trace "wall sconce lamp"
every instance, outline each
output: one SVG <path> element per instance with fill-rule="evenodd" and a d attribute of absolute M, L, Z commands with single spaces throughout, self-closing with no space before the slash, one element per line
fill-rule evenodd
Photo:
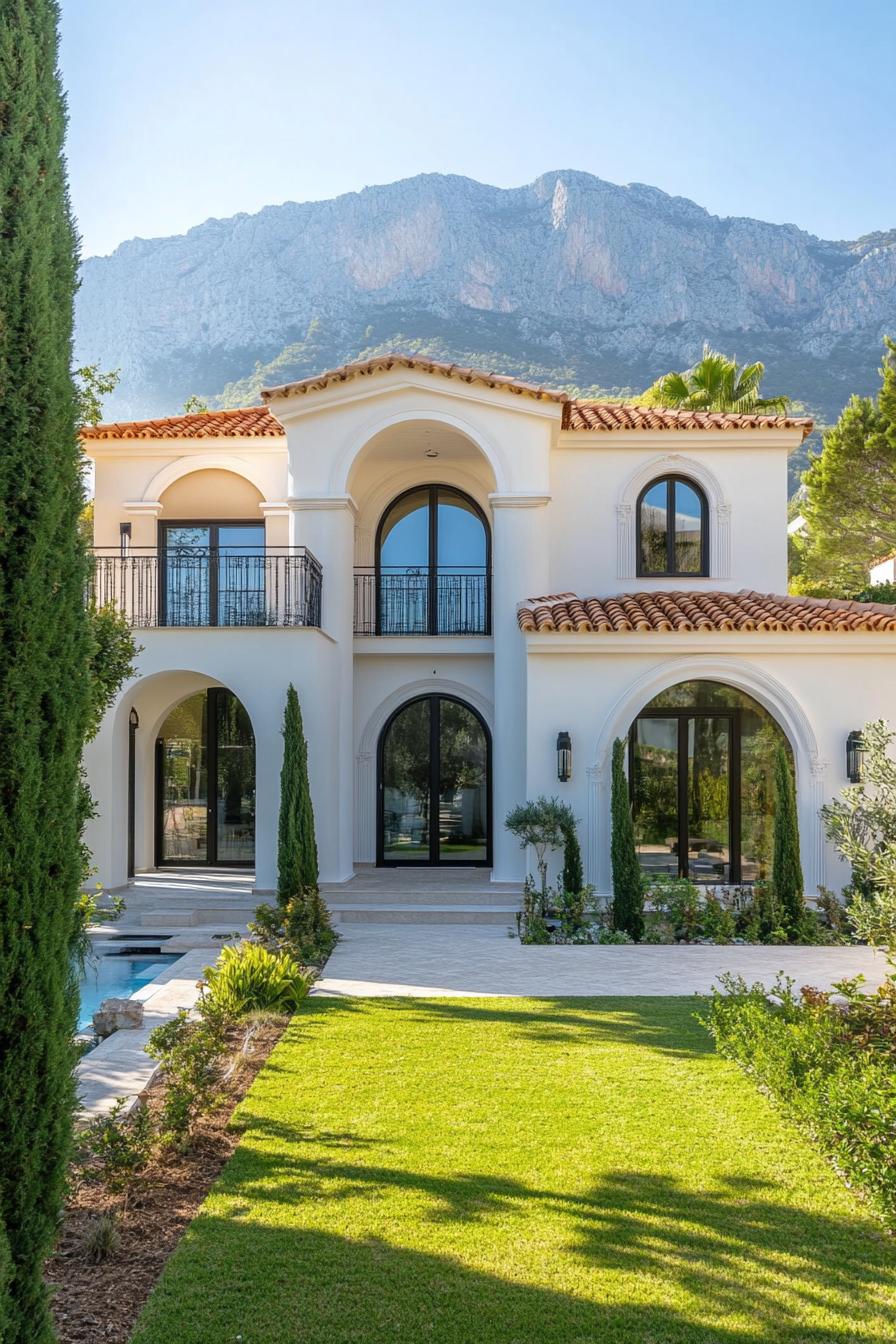
<path fill-rule="evenodd" d="M 136 730 L 139 726 L 139 716 L 137 710 L 132 707 L 129 714 L 129 726 L 131 730 Z"/>
<path fill-rule="evenodd" d="M 556 748 L 557 752 L 557 771 L 558 779 L 562 782 L 568 782 L 572 776 L 572 744 L 569 732 L 562 731 L 558 733 Z"/>
<path fill-rule="evenodd" d="M 848 781 L 853 784 L 861 783 L 862 775 L 864 753 L 861 732 L 853 729 L 848 735 L 846 743 L 846 770 Z"/>

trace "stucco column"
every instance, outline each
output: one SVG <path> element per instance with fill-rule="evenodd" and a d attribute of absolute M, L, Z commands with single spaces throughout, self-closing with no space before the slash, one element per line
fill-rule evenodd
<path fill-rule="evenodd" d="M 542 493 L 491 494 L 490 499 L 493 512 L 493 561 L 492 624 L 494 648 L 493 833 L 493 881 L 521 881 L 525 874 L 525 855 L 517 839 L 507 832 L 503 823 L 508 810 L 525 799 L 527 758 L 526 649 L 516 616 L 517 605 L 526 598 L 548 593 L 549 571 L 547 507 L 551 496 Z"/>
<path fill-rule="evenodd" d="M 353 725 L 353 569 L 355 505 L 348 495 L 290 498 L 290 543 L 307 547 L 322 565 L 322 603 L 321 626 L 325 640 L 313 675 L 303 678 L 303 715 L 309 747 L 309 774 L 314 802 L 321 877 L 323 881 L 345 881 L 353 875 L 353 813 L 354 791 Z"/>

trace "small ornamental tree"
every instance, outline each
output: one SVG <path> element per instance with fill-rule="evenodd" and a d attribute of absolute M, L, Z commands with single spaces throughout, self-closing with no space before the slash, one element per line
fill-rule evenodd
<path fill-rule="evenodd" d="M 804 884 L 800 860 L 798 827 L 793 773 L 788 752 L 783 743 L 779 743 L 776 751 L 774 771 L 774 824 L 771 880 L 783 927 L 792 942 L 798 937 L 805 921 Z"/>
<path fill-rule="evenodd" d="M 278 836 L 278 901 L 284 906 L 305 888 L 316 887 L 318 882 L 318 861 L 313 810 L 308 777 L 307 745 L 303 729 L 301 710 L 295 686 L 291 682 L 288 688 L 283 727 L 284 753 L 280 784 L 281 791 Z"/>
<path fill-rule="evenodd" d="M 505 828 L 518 837 L 523 848 L 531 847 L 535 850 L 543 907 L 547 892 L 547 850 L 562 846 L 572 815 L 570 809 L 556 798 L 541 797 L 517 806 L 509 812 L 505 820 Z"/>
<path fill-rule="evenodd" d="M 849 920 L 859 938 L 885 950 L 892 960 L 896 954 L 896 764 L 891 753 L 894 733 L 885 721 L 880 720 L 865 725 L 862 731 L 862 781 L 843 790 L 840 798 L 822 807 L 822 815 L 828 837 L 852 867 L 852 900 L 848 910 Z"/>
<path fill-rule="evenodd" d="M 642 878 L 636 851 L 634 829 L 628 783 L 624 767 L 626 743 L 623 739 L 614 741 L 612 757 L 611 822 L 611 855 L 613 892 L 612 913 L 615 928 L 628 934 L 638 942 L 644 933 L 643 905 L 644 901 Z"/>

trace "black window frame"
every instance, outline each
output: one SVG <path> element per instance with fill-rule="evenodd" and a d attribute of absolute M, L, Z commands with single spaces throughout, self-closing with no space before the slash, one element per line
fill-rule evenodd
<path fill-rule="evenodd" d="M 375 599 L 376 603 L 375 632 L 377 636 L 383 635 L 382 608 L 382 596 L 383 590 L 381 553 L 384 529 L 393 510 L 405 499 L 415 494 L 426 494 L 428 514 L 427 605 L 427 630 L 419 633 L 424 637 L 452 635 L 457 632 L 441 632 L 438 627 L 438 579 L 440 568 L 438 561 L 438 514 L 439 494 L 445 494 L 458 498 L 468 505 L 481 522 L 485 537 L 485 617 L 483 630 L 464 632 L 487 636 L 491 634 L 492 617 L 491 604 L 491 578 L 492 544 L 491 529 L 485 513 L 475 499 L 458 487 L 437 482 L 431 483 L 425 482 L 406 489 L 392 499 L 381 515 L 375 535 Z M 388 630 L 387 634 L 396 635 L 404 632 Z M 451 567 L 444 567 L 444 573 L 452 573 Z M 471 570 L 479 567 L 469 566 Z"/>
<path fill-rule="evenodd" d="M 683 474 L 671 474 L 655 478 L 643 487 L 638 496 L 636 508 L 636 577 L 693 579 L 709 577 L 709 509 L 705 492 L 697 482 Z M 685 571 L 675 568 L 675 488 L 677 484 L 686 485 L 695 493 L 700 503 L 700 571 Z M 642 542 L 642 510 L 645 497 L 648 492 L 663 484 L 666 486 L 666 567 L 663 571 L 647 569 L 644 564 Z"/>
<path fill-rule="evenodd" d="M 167 592 L 168 562 L 168 532 L 176 528 L 200 527 L 209 529 L 209 545 L 199 549 L 206 551 L 208 563 L 208 622 L 198 626 L 173 628 L 240 628 L 236 627 L 221 627 L 218 619 L 219 611 L 219 576 L 217 559 L 219 551 L 218 534 L 221 527 L 246 527 L 261 528 L 262 541 L 259 553 L 263 558 L 266 553 L 267 531 L 265 520 L 256 519 L 182 519 L 158 520 L 157 547 L 159 558 L 158 577 L 158 623 L 160 627 L 168 627 Z"/>
<path fill-rule="evenodd" d="M 645 709 L 636 716 L 629 731 L 628 752 L 629 796 L 634 815 L 635 797 L 635 759 L 637 723 L 645 719 L 676 719 L 678 723 L 677 759 L 678 855 L 678 875 L 699 885 L 722 886 L 742 885 L 741 793 L 742 787 L 741 752 L 742 708 L 736 706 L 692 707 Z M 727 719 L 729 723 L 729 751 L 728 774 L 729 798 L 728 820 L 729 832 L 729 874 L 726 882 L 717 877 L 695 878 L 689 874 L 689 824 L 687 763 L 688 759 L 688 719 L 701 718 Z"/>

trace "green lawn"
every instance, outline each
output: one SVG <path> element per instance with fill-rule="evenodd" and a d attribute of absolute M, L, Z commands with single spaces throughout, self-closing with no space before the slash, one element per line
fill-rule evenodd
<path fill-rule="evenodd" d="M 483 1344 L 842 1344 L 896 1340 L 896 1246 L 813 1151 L 736 1067 L 715 1055 L 688 999 L 313 1000 L 292 1025 L 240 1109 L 244 1140 L 167 1267 L 134 1336 L 134 1344 Z"/>

